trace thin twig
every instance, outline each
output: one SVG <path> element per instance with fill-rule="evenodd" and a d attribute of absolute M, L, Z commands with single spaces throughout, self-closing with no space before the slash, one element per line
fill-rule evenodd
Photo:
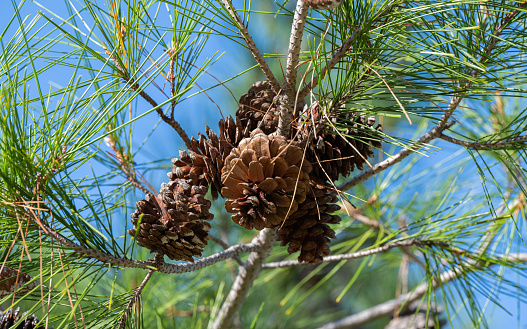
<path fill-rule="evenodd" d="M 439 137 L 449 142 L 471 149 L 480 149 L 478 150 L 487 149 L 493 149 L 509 147 L 514 146 L 519 144 L 523 144 L 527 142 L 527 136 L 523 136 L 507 140 L 508 141 L 503 141 L 491 143 L 469 142 L 453 138 L 445 135 L 441 133 Z"/>
<path fill-rule="evenodd" d="M 371 18 L 365 21 L 360 27 L 356 29 L 340 48 L 333 54 L 333 56 L 324 68 L 321 70 L 319 75 L 321 79 L 324 78 L 327 73 L 333 69 L 336 65 L 346 54 L 356 40 L 356 38 L 364 33 L 363 28 L 365 27 L 369 27 L 383 17 L 389 13 L 395 7 L 396 0 L 392 0 L 386 5 L 385 9 L 380 12 L 376 15 L 374 19 Z M 316 75 L 300 92 L 298 98 L 302 99 L 308 95 L 318 84 L 320 79 Z"/>
<path fill-rule="evenodd" d="M 247 261 L 245 266 L 240 266 L 238 275 L 235 280 L 227 298 L 223 304 L 213 323 L 212 328 L 216 329 L 231 328 L 231 323 L 235 314 L 245 299 L 247 293 L 260 273 L 262 268 L 262 264 L 268 256 L 276 239 L 276 229 L 265 228 L 253 239 L 252 243 L 259 246 L 258 250 L 251 253 Z"/>
<path fill-rule="evenodd" d="M 391 249 L 404 246 L 437 246 L 448 247 L 449 245 L 448 243 L 440 241 L 434 241 L 411 239 L 412 240 L 399 241 L 388 244 L 384 246 L 368 250 L 345 254 L 328 256 L 324 257 L 323 258 L 322 262 L 330 262 L 354 259 L 361 258 L 372 255 L 385 252 Z M 311 265 L 308 263 L 300 263 L 296 260 L 292 260 L 290 261 L 285 261 L 269 263 L 263 265 L 262 268 L 265 269 L 270 269 L 288 267 L 306 265 Z"/>
<path fill-rule="evenodd" d="M 127 156 L 122 152 L 122 150 L 117 147 L 115 142 L 113 138 L 110 133 L 105 139 L 105 141 L 109 147 L 113 150 L 115 159 L 116 159 L 122 172 L 124 173 L 128 181 L 135 187 L 139 189 L 146 194 L 150 193 L 149 189 L 138 181 L 134 169 L 133 164 L 129 161 Z"/>
<path fill-rule="evenodd" d="M 175 120 L 165 115 L 163 111 L 159 106 L 157 102 L 147 93 L 141 89 L 139 85 L 134 78 L 129 76 L 128 72 L 122 68 L 115 56 L 108 51 L 106 52 L 107 56 L 108 54 L 115 64 L 117 69 L 120 74 L 122 79 L 129 85 L 131 89 L 135 91 L 154 108 L 162 120 L 171 126 L 179 135 L 185 144 L 188 149 L 192 149 L 192 144 L 189 137 L 179 123 Z"/>
<path fill-rule="evenodd" d="M 141 295 L 142 291 L 152 276 L 155 271 L 155 270 L 151 269 L 147 274 L 142 282 L 139 287 L 137 287 L 131 297 L 129 302 L 128 303 L 125 311 L 119 323 L 118 327 L 122 329 L 123 328 L 125 328 L 126 322 L 128 318 L 131 313 L 133 307 L 137 302 L 139 299 Z"/>
<path fill-rule="evenodd" d="M 297 77 L 299 58 L 303 33 L 306 19 L 309 7 L 305 4 L 303 0 L 299 0 L 295 10 L 290 37 L 286 70 L 286 79 L 283 87 L 280 105 L 280 113 L 277 130 L 282 136 L 289 136 L 289 132 L 293 119 L 293 114 L 297 105 L 296 92 L 295 94 Z"/>
<path fill-rule="evenodd" d="M 318 329 L 349 329 L 354 328 L 384 316 L 390 315 L 394 310 L 399 308 L 403 305 L 407 305 L 419 299 L 427 293 L 430 285 L 426 282 L 417 287 L 412 291 L 389 301 L 385 302 L 368 309 L 352 315 L 324 325 Z M 433 284 L 432 288 L 435 289 L 466 274 L 466 266 L 475 266 L 480 269 L 489 267 L 489 266 L 498 264 L 491 262 L 475 262 L 471 260 L 460 265 L 454 269 L 446 271 L 433 280 Z M 520 254 L 503 255 L 499 255 L 500 260 L 504 262 L 527 262 L 527 253 L 518 253 Z"/>
<path fill-rule="evenodd" d="M 221 1 L 231 16 L 235 21 L 249 49 L 265 75 L 268 81 L 270 82 L 273 89 L 277 94 L 280 90 L 280 86 L 266 62 L 248 31 L 247 28 L 235 9 L 233 8 L 231 0 L 221 0 Z"/>

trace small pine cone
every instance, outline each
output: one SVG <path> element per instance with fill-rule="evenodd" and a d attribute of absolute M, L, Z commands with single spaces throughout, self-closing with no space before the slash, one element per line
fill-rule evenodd
<path fill-rule="evenodd" d="M 298 207 L 305 199 L 308 186 L 308 174 L 312 169 L 311 164 L 303 156 L 303 151 L 294 142 L 288 142 L 283 136 L 268 136 L 258 129 L 252 133 L 250 137 L 242 140 L 237 148 L 233 149 L 225 161 L 225 165 L 222 170 L 222 181 L 225 185 L 222 189 L 222 195 L 226 198 L 225 207 L 228 212 L 237 214 L 232 216 L 233 221 L 248 229 L 256 228 L 258 230 L 280 225 L 287 215 L 295 214 Z"/>
<path fill-rule="evenodd" d="M 321 10 L 328 10 L 333 9 L 339 6 L 343 3 L 344 0 L 304 0 L 305 4 L 311 8 Z"/>
<path fill-rule="evenodd" d="M 218 192 L 222 189 L 221 178 L 221 171 L 224 165 L 224 161 L 234 147 L 238 145 L 243 138 L 249 137 L 250 133 L 248 127 L 243 127 L 241 122 L 237 117 L 236 121 L 229 115 L 225 120 L 221 119 L 219 122 L 219 136 L 211 129 L 207 125 L 206 130 L 207 137 L 199 133 L 199 140 L 192 138 L 192 150 L 188 153 L 185 151 L 180 151 L 180 158 L 171 159 L 174 165 L 172 172 L 167 174 L 172 181 L 177 178 L 182 179 L 191 179 L 194 185 L 211 185 L 211 193 L 214 200 L 218 198 Z"/>
<path fill-rule="evenodd" d="M 310 181 L 310 190 L 305 201 L 300 205 L 298 210 L 286 220 L 281 228 L 277 231 L 278 239 L 282 246 L 288 245 L 288 253 L 290 254 L 300 251 L 298 262 L 317 263 L 330 254 L 330 249 L 328 244 L 332 238 L 335 238 L 335 232 L 326 224 L 337 224 L 341 221 L 339 216 L 330 214 L 340 209 L 336 203 L 338 198 L 334 189 L 320 181 Z"/>
<path fill-rule="evenodd" d="M 38 286 L 38 282 L 33 282 L 25 287 L 27 283 L 33 279 L 32 277 L 19 271 L 16 269 L 9 267 L 0 265 L 0 299 L 5 297 L 18 290 L 18 293 L 26 293 Z M 1 325 L 0 328 L 4 328 Z"/>
<path fill-rule="evenodd" d="M 375 117 L 371 115 L 367 120 L 365 115 L 352 115 L 349 120 L 353 126 L 352 130 L 336 133 L 321 133 L 317 137 L 311 144 L 306 153 L 306 158 L 310 160 L 314 165 L 312 176 L 316 177 L 325 181 L 329 180 L 336 181 L 340 175 L 347 177 L 356 168 L 362 171 L 363 165 L 367 159 L 374 156 L 374 148 L 381 148 L 381 142 L 379 137 L 375 136 L 373 131 L 382 132 L 382 126 L 378 125 L 374 129 Z M 366 130 L 372 130 L 371 135 Z"/>
<path fill-rule="evenodd" d="M 131 216 L 134 228 L 128 231 L 131 236 L 135 236 L 138 245 L 147 248 L 153 252 L 161 252 L 173 260 L 183 260 L 193 262 L 193 256 L 200 257 L 207 243 L 211 226 L 207 221 L 213 219 L 213 214 L 209 213 L 211 202 L 204 197 L 207 192 L 208 187 L 203 185 L 193 185 L 191 180 L 180 179 L 176 178 L 168 183 L 163 183 L 158 198 L 150 194 L 143 200 L 138 201 L 136 205 L 137 209 Z"/>
<path fill-rule="evenodd" d="M 0 329 L 9 329 L 7 328 L 16 329 L 31 329 L 44 328 L 45 326 L 41 324 L 37 326 L 39 322 L 38 318 L 33 315 L 29 316 L 22 321 L 19 325 L 15 327 L 14 324 L 18 322 L 22 317 L 26 316 L 26 313 L 19 316 L 20 308 L 16 308 L 13 312 L 13 309 L 9 310 L 4 313 L 0 313 Z M 55 327 L 48 327 L 49 329 L 53 329 Z"/>
<path fill-rule="evenodd" d="M 274 132 L 278 125 L 278 119 L 277 104 L 274 99 L 277 95 L 273 90 L 269 81 L 256 81 L 246 94 L 242 95 L 239 101 L 239 107 L 236 113 L 236 118 L 240 118 L 243 127 L 248 127 L 249 131 L 253 131 L 257 128 L 259 128 L 266 134 L 270 134 Z M 298 110 L 297 112 L 301 112 L 305 103 L 303 100 L 299 100 L 296 106 Z"/>

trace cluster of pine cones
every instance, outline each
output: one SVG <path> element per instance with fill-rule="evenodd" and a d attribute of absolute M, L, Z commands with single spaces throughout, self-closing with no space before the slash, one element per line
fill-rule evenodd
<path fill-rule="evenodd" d="M 25 317 L 26 313 L 19 315 L 20 311 L 20 308 L 17 308 L 13 311 L 12 309 L 7 311 L 3 313 L 0 312 L 0 329 L 33 329 L 44 328 L 45 326 L 41 324 L 39 326 L 39 321 L 37 317 L 33 315 L 27 317 L 23 320 L 16 326 L 14 325 L 19 322 L 21 318 Z M 50 327 L 48 328 L 52 329 L 55 327 Z"/>
<path fill-rule="evenodd" d="M 192 150 L 180 151 L 179 157 L 172 160 L 174 166 L 172 172 L 168 173 L 169 182 L 163 184 L 158 195 L 150 194 L 137 203 L 137 209 L 131 216 L 134 227 L 128 233 L 135 237 L 138 244 L 152 251 L 167 255 L 170 259 L 192 261 L 194 256 L 199 257 L 207 243 L 211 226 L 208 222 L 214 217 L 209 211 L 212 202 L 204 198 L 210 186 L 212 198 L 216 199 L 221 195 L 225 200 L 225 208 L 231 215 L 234 222 L 248 229 L 278 228 L 278 238 L 282 246 L 288 246 L 288 253 L 301 252 L 297 260 L 314 264 L 330 253 L 328 244 L 335 234 L 328 224 L 339 224 L 340 216 L 333 214 L 341 208 L 336 204 L 338 197 L 331 183 L 341 176 L 347 177 L 354 168 L 362 169 L 366 159 L 373 156 L 373 149 L 382 147 L 377 132 L 383 130 L 379 124 L 374 128 L 375 118 L 342 111 L 332 119 L 354 129 L 335 133 L 331 130 L 312 133 L 313 126 L 305 122 L 317 120 L 319 108 L 315 106 L 308 108 L 302 100 L 297 103 L 300 115 L 293 129 L 292 140 L 274 134 L 278 124 L 278 110 L 275 100 L 276 94 L 268 81 L 255 83 L 240 99 L 235 118 L 228 117 L 219 121 L 219 135 L 206 126 L 206 136 L 199 133 L 198 140 L 192 138 Z M 304 148 L 301 143 L 310 133 L 316 137 Z"/>

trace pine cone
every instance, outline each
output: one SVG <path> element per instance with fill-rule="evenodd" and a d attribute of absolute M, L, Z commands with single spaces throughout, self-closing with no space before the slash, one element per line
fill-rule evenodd
<path fill-rule="evenodd" d="M 335 232 L 326 224 L 337 224 L 341 221 L 339 215 L 330 215 L 341 208 L 335 203 L 339 200 L 334 189 L 319 180 L 316 182 L 312 180 L 310 183 L 310 189 L 304 202 L 300 204 L 298 210 L 287 219 L 278 231 L 278 241 L 281 241 L 281 246 L 289 245 L 288 250 L 289 254 L 301 251 L 297 261 L 301 262 L 316 263 L 322 261 L 323 256 L 327 256 L 331 253 L 328 244 L 331 238 L 335 238 Z"/>
<path fill-rule="evenodd" d="M 258 129 L 252 133 L 250 138 L 243 139 L 237 148 L 234 148 L 226 159 L 221 178 L 224 185 L 222 189 L 222 195 L 226 198 L 225 207 L 228 212 L 237 214 L 232 216 L 233 221 L 248 229 L 256 228 L 258 230 L 275 226 L 280 224 L 288 214 L 294 214 L 300 204 L 305 200 L 308 183 L 308 174 L 312 169 L 311 164 L 303 158 L 303 152 L 294 142 L 288 142 L 283 136 L 268 136 Z"/>
<path fill-rule="evenodd" d="M 374 135 L 374 130 L 382 132 L 382 126 L 378 125 L 374 129 L 375 117 L 371 115 L 367 120 L 365 115 L 360 115 L 352 114 L 349 118 L 343 119 L 351 121 L 353 129 L 342 132 L 336 133 L 323 132 L 316 137 L 308 148 L 306 153 L 306 157 L 314 166 L 312 175 L 325 181 L 329 180 L 334 181 L 338 180 L 340 173 L 343 177 L 347 177 L 356 168 L 362 171 L 363 165 L 367 159 L 374 156 L 374 148 L 381 148 L 381 143 L 378 137 Z M 366 130 L 372 130 L 371 135 Z"/>
<path fill-rule="evenodd" d="M 1 270 L 0 275 L 0 299 L 5 297 L 18 290 L 18 293 L 26 293 L 38 286 L 38 282 L 33 282 L 29 285 L 25 286 L 28 282 L 32 280 L 32 277 L 19 271 L 16 269 L 9 267 L 0 265 Z M 2 328 L 0 325 L 0 329 Z"/>
<path fill-rule="evenodd" d="M 188 153 L 185 151 L 180 151 L 180 158 L 171 159 L 174 165 L 172 173 L 168 174 L 170 179 L 190 179 L 199 184 L 211 186 L 211 193 L 214 200 L 218 198 L 218 192 L 222 189 L 221 178 L 221 171 L 224 165 L 224 161 L 234 147 L 238 145 L 243 138 L 249 137 L 250 133 L 248 127 L 243 128 L 241 121 L 237 117 L 236 121 L 229 115 L 225 120 L 221 119 L 219 122 L 219 137 L 213 130 L 206 126 L 206 136 L 199 134 L 199 141 L 192 137 L 192 150 Z"/>
<path fill-rule="evenodd" d="M 236 118 L 240 118 L 243 127 L 248 127 L 250 132 L 259 127 L 265 134 L 270 134 L 274 132 L 278 125 L 278 116 L 277 105 L 274 99 L 277 95 L 273 90 L 269 81 L 256 81 L 246 94 L 242 95 L 239 101 L 239 107 L 236 113 Z M 304 100 L 299 100 L 297 103 L 297 112 L 301 112 L 305 104 Z"/>
<path fill-rule="evenodd" d="M 18 321 L 27 314 L 25 313 L 19 316 L 20 308 L 17 308 L 13 311 L 12 309 L 7 311 L 4 313 L 0 313 L 0 329 L 9 329 L 7 328 L 16 329 L 29 329 L 44 328 L 45 326 L 41 324 L 37 326 L 39 321 L 36 316 L 32 315 L 23 320 L 19 325 L 15 327 L 14 324 L 18 322 Z M 48 327 L 49 329 L 53 329 L 55 327 Z"/>
<path fill-rule="evenodd" d="M 343 3 L 344 0 L 304 0 L 304 1 L 310 8 L 322 10 L 328 10 L 333 9 L 339 6 Z"/>
<path fill-rule="evenodd" d="M 154 252 L 160 252 L 167 255 L 171 260 L 178 260 L 193 261 L 192 256 L 200 257 L 209 238 L 208 233 L 212 226 L 205 220 L 211 220 L 214 215 L 208 212 L 212 203 L 204 198 L 208 188 L 206 185 L 197 185 L 193 183 L 200 180 L 182 179 L 177 178 L 167 183 L 162 183 L 158 198 L 150 194 L 136 203 L 137 209 L 131 216 L 134 228 L 128 231 L 130 235 L 135 236 L 138 244 Z M 141 218 L 139 229 L 137 226 Z"/>

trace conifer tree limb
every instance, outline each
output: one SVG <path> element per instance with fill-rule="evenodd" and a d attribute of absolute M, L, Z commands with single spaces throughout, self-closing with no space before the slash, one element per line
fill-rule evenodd
<path fill-rule="evenodd" d="M 340 185 L 338 190 L 347 190 L 361 183 L 365 180 L 399 162 L 421 148 L 424 144 L 428 143 L 434 139 L 441 137 L 443 131 L 452 126 L 454 122 L 446 123 L 459 105 L 463 97 L 463 94 L 458 94 L 452 97 L 447 109 L 441 119 L 434 128 L 419 138 L 413 146 L 402 150 L 393 156 L 376 164 L 372 167 L 364 171 L 350 180 Z M 485 51 L 485 56 L 480 59 L 480 64 L 485 64 L 488 60 L 490 55 L 495 48 L 501 34 L 505 28 L 521 11 L 517 9 L 512 11 L 504 17 L 499 25 L 492 34 L 490 42 Z M 473 85 L 473 81 L 467 81 L 464 85 L 464 89 L 468 89 Z M 478 71 L 474 71 L 471 75 L 474 79 L 479 75 Z M 527 7 L 527 0 L 518 6 L 520 8 Z"/>
<path fill-rule="evenodd" d="M 295 10 L 290 37 L 286 70 L 286 81 L 283 87 L 280 104 L 279 103 L 280 112 L 278 124 L 278 133 L 284 136 L 289 136 L 290 127 L 293 120 L 293 114 L 297 103 L 296 94 L 296 86 L 298 67 L 302 38 L 306 19 L 309 7 L 305 4 L 303 0 L 299 0 Z"/>
<path fill-rule="evenodd" d="M 523 136 L 503 141 L 491 143 L 469 142 L 457 139 L 441 134 L 439 137 L 444 140 L 470 149 L 482 150 L 489 149 L 498 149 L 517 146 L 527 143 L 527 136 Z"/>
<path fill-rule="evenodd" d="M 407 305 L 421 298 L 431 289 L 436 289 L 462 276 L 467 274 L 467 267 L 474 267 L 477 269 L 483 269 L 493 265 L 499 265 L 488 260 L 476 264 L 474 260 L 470 260 L 451 270 L 445 271 L 433 280 L 433 284 L 430 288 L 427 282 L 418 286 L 412 291 L 396 298 L 385 302 L 363 311 L 324 325 L 318 329 L 349 329 L 354 328 L 384 316 L 388 316 L 403 305 Z M 501 255 L 497 257 L 502 262 L 527 262 L 527 253 L 519 253 L 517 254 Z"/>
<path fill-rule="evenodd" d="M 352 33 L 340 48 L 336 51 L 334 53 L 332 57 L 324 68 L 320 72 L 319 77 L 315 76 L 299 93 L 298 99 L 304 99 L 318 84 L 320 79 L 324 78 L 338 63 L 346 54 L 356 40 L 359 35 L 363 33 L 368 33 L 363 30 L 365 27 L 369 28 L 373 24 L 391 12 L 397 2 L 396 0 L 391 0 L 382 11 L 378 13 L 375 17 L 365 21 L 364 24 L 352 32 Z"/>
<path fill-rule="evenodd" d="M 276 229 L 265 228 L 253 239 L 252 244 L 257 244 L 260 249 L 250 254 L 245 266 L 239 266 L 239 272 L 227 297 L 216 317 L 211 328 L 218 329 L 231 328 L 231 323 L 235 314 L 244 301 L 249 290 L 252 286 L 254 282 L 261 272 L 263 263 L 268 256 L 276 239 Z"/>
<path fill-rule="evenodd" d="M 220 0 L 225 7 L 238 26 L 242 36 L 252 54 L 255 59 L 276 93 L 278 93 L 280 89 L 280 85 L 273 74 L 248 31 L 247 28 L 235 9 L 233 8 L 231 0 Z"/>
<path fill-rule="evenodd" d="M 424 240 L 410 239 L 412 240 L 399 241 L 395 242 L 376 248 L 357 252 L 323 257 L 322 262 L 330 262 L 354 259 L 359 258 L 365 257 L 376 254 L 385 252 L 391 249 L 399 247 L 420 246 L 431 246 L 448 247 L 449 245 L 448 243 L 440 241 L 428 241 Z M 262 269 L 270 269 L 306 265 L 312 265 L 306 262 L 301 263 L 296 260 L 292 260 L 290 261 L 285 261 L 269 263 L 263 265 Z"/>

